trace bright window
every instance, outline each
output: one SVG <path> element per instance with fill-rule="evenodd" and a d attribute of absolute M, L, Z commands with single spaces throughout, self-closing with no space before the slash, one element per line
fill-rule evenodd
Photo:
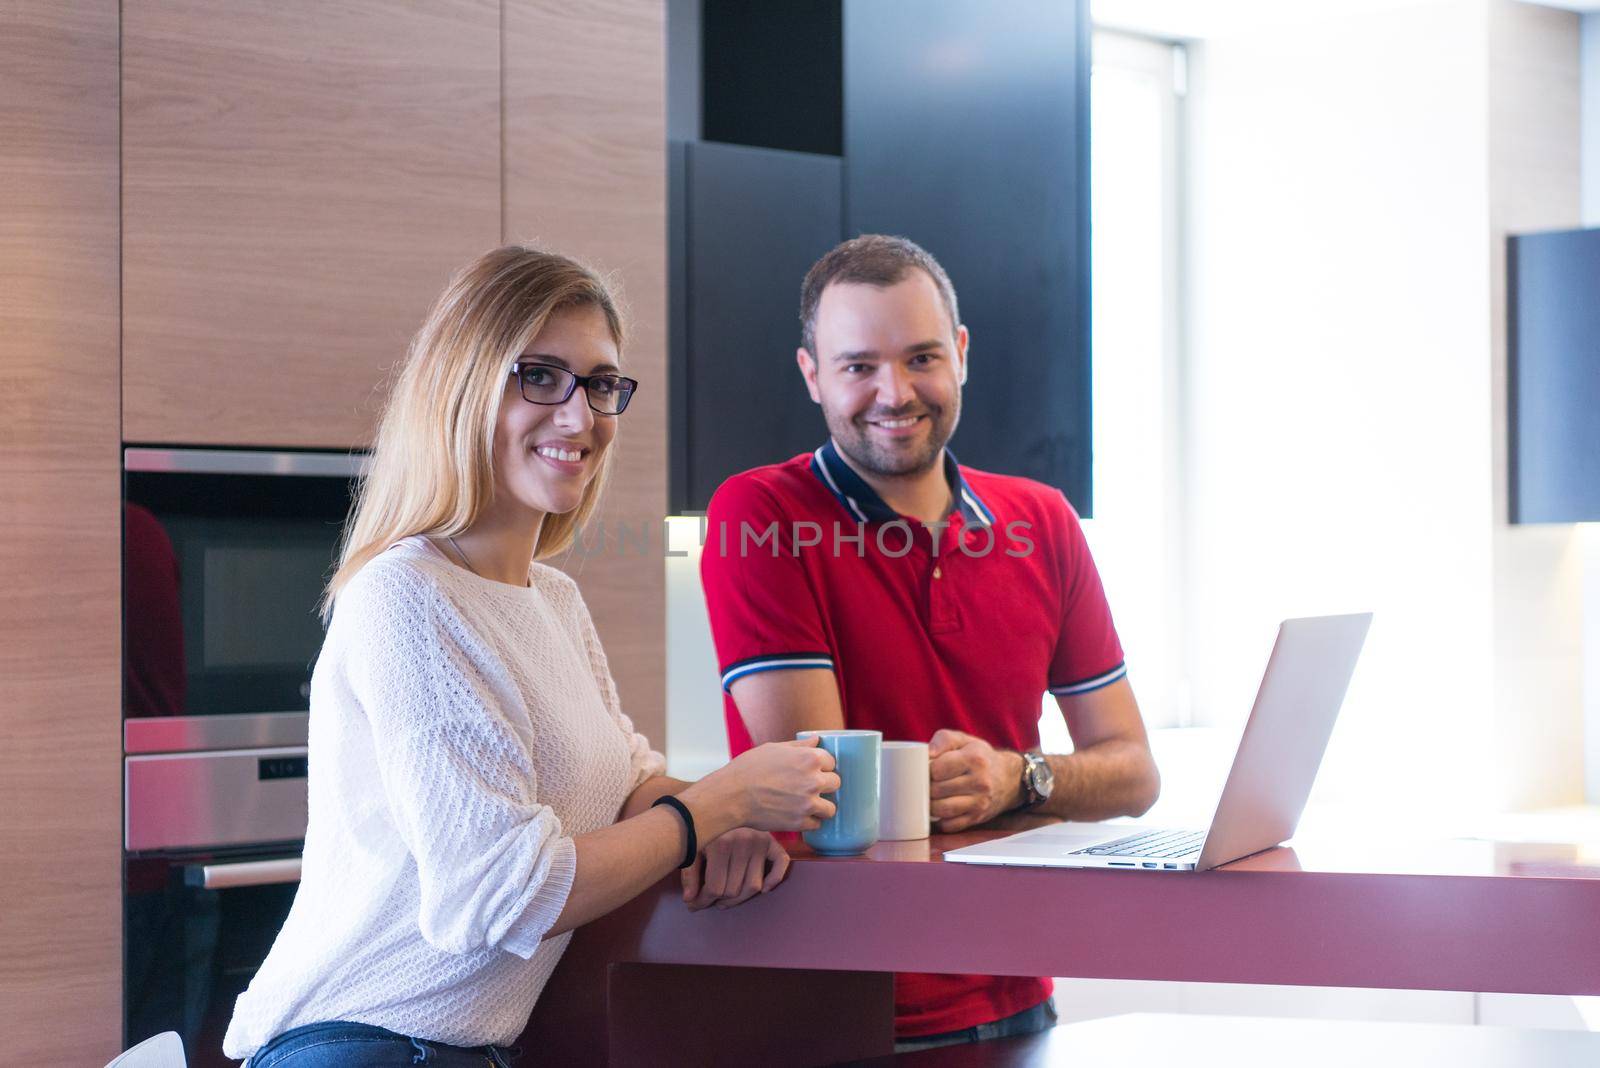
<path fill-rule="evenodd" d="M 1094 36 L 1091 97 L 1094 518 L 1084 524 L 1127 654 L 1131 680 L 1148 725 L 1155 727 L 1189 725 L 1187 687 L 1183 659 L 1183 564 L 1178 530 L 1182 508 L 1179 342 L 1180 284 L 1180 114 L 1184 55 L 1181 46 L 1102 31 Z M 1070 748 L 1054 699 L 1047 699 L 1041 727 L 1047 751 Z"/>

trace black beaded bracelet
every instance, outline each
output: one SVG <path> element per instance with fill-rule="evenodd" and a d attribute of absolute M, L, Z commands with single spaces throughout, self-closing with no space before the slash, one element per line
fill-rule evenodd
<path fill-rule="evenodd" d="M 680 870 L 689 868 L 695 863 L 698 855 L 698 845 L 695 824 L 688 807 L 675 796 L 664 795 L 653 802 L 651 807 L 667 805 L 676 810 L 683 820 L 687 834 L 687 842 L 684 861 L 678 866 Z"/>

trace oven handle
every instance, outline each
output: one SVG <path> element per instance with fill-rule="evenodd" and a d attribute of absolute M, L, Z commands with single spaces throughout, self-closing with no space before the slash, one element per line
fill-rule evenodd
<path fill-rule="evenodd" d="M 219 890 L 300 882 L 303 859 L 299 856 L 279 859 L 198 865 L 190 869 L 190 880 L 205 889 Z"/>
<path fill-rule="evenodd" d="M 144 448 L 131 447 L 124 450 L 124 470 L 138 472 L 235 475 L 274 475 L 353 478 L 363 476 L 370 457 L 363 453 L 323 451 L 298 453 L 257 450 Z"/>

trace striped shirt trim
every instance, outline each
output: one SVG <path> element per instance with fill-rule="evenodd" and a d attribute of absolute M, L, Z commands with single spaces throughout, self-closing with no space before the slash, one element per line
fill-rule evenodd
<path fill-rule="evenodd" d="M 791 654 L 777 654 L 747 659 L 729 666 L 721 675 L 721 684 L 724 691 L 729 691 L 732 682 L 748 675 L 775 670 L 810 669 L 822 669 L 833 670 L 835 665 L 832 657 L 824 653 L 795 653 Z"/>
<path fill-rule="evenodd" d="M 945 467 L 947 480 L 958 497 L 958 506 L 969 525 L 991 527 L 996 523 L 993 512 L 961 474 L 959 462 L 955 455 L 947 448 L 945 452 Z"/>
<path fill-rule="evenodd" d="M 975 494 L 963 479 L 961 493 L 964 501 L 974 514 L 977 521 L 983 526 L 994 526 L 994 515 Z"/>
<path fill-rule="evenodd" d="M 813 464 L 814 468 L 822 477 L 832 493 L 862 522 L 867 522 L 868 518 L 854 498 L 847 495 L 842 491 L 828 467 L 823 452 L 823 447 L 819 447 L 813 454 L 814 460 Z"/>
<path fill-rule="evenodd" d="M 811 469 L 841 504 L 860 522 L 891 522 L 902 518 L 837 455 L 836 447 L 831 439 L 813 451 Z M 955 498 L 956 506 L 970 526 L 993 527 L 996 521 L 993 512 L 961 474 L 958 461 L 947 448 L 944 453 L 944 472 Z"/>
<path fill-rule="evenodd" d="M 1082 681 L 1048 688 L 1049 693 L 1056 696 L 1066 696 L 1077 695 L 1097 690 L 1117 681 L 1128 673 L 1125 663 L 1101 675 Z"/>

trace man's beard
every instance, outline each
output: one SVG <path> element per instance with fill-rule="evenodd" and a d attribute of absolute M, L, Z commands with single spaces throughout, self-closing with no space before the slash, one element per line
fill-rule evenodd
<path fill-rule="evenodd" d="M 920 475 L 941 460 L 944 449 L 958 422 L 960 402 L 957 394 L 946 409 L 919 404 L 900 412 L 874 410 L 856 420 L 839 414 L 824 406 L 823 413 L 831 436 L 838 449 L 860 470 L 885 478 L 898 478 Z M 895 448 L 873 439 L 873 432 L 865 423 L 867 419 L 881 420 L 907 417 L 911 415 L 925 415 L 931 427 L 924 442 L 916 448 Z"/>

